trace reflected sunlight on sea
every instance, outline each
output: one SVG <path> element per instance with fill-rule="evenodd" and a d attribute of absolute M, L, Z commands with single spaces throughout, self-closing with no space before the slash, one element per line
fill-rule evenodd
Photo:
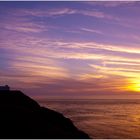
<path fill-rule="evenodd" d="M 119 138 L 123 139 L 123 138 L 127 139 L 128 138 L 140 138 L 140 100 L 111 100 L 100 100 L 96 99 L 90 100 L 61 100 L 55 100 L 49 99 L 47 100 L 40 100 L 39 103 L 44 106 L 51 109 L 58 111 L 64 114 L 65 116 L 70 118 L 78 128 L 84 131 L 89 134 L 92 138 L 101 138 L 99 139 L 106 138 L 113 138 L 111 139 Z"/>

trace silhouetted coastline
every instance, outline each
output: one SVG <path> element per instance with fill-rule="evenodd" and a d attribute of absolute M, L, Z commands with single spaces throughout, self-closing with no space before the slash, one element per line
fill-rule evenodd
<path fill-rule="evenodd" d="M 55 111 L 40 106 L 37 102 L 25 95 L 20 91 L 0 90 L 0 138 L 54 138 L 59 139 L 57 138 L 64 139 L 62 138 L 70 139 L 74 139 L 72 138 L 79 139 L 88 139 L 89 137 L 87 134 L 79 130 L 75 127 L 70 119 L 66 118 L 61 114 Z"/>

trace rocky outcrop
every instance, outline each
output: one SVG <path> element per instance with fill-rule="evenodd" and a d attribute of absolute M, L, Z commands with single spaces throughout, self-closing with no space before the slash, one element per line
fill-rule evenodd
<path fill-rule="evenodd" d="M 64 139 L 62 138 L 71 139 L 88 139 L 89 137 L 87 134 L 79 130 L 75 127 L 70 119 L 66 118 L 61 114 L 55 111 L 39 106 L 39 104 L 35 101 L 22 93 L 23 92 L 17 91 L 0 91 L 0 138 L 7 138 L 5 139 L 12 138 L 20 138 L 18 139 L 25 138 L 34 138 L 32 139 L 40 138 L 51 139 L 49 138 L 58 139 Z"/>

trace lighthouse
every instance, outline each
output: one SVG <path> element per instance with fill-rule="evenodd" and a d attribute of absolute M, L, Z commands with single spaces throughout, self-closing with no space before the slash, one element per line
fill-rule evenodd
<path fill-rule="evenodd" d="M 0 91 L 9 91 L 10 89 L 11 88 L 7 85 L 3 86 L 0 86 Z"/>

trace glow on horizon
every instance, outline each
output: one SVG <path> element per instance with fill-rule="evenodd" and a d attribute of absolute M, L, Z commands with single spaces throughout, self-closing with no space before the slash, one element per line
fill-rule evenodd
<path fill-rule="evenodd" d="M 130 85 L 128 85 L 128 89 L 129 89 L 136 92 L 140 92 L 140 79 L 134 79 L 132 80 Z"/>
<path fill-rule="evenodd" d="M 108 2 L 103 1 L 101 2 L 52 2 L 38 2 L 1 2 L 0 3 L 0 80 L 0 84 L 7 84 L 16 89 L 20 89 L 35 96 L 86 96 L 96 94 L 101 95 L 105 93 L 119 94 L 132 93 L 130 92 L 140 93 L 140 37 L 140 30 L 139 26 L 140 22 L 139 14 L 140 10 L 140 2 L 131 1 L 131 2 L 112 1 Z"/>

